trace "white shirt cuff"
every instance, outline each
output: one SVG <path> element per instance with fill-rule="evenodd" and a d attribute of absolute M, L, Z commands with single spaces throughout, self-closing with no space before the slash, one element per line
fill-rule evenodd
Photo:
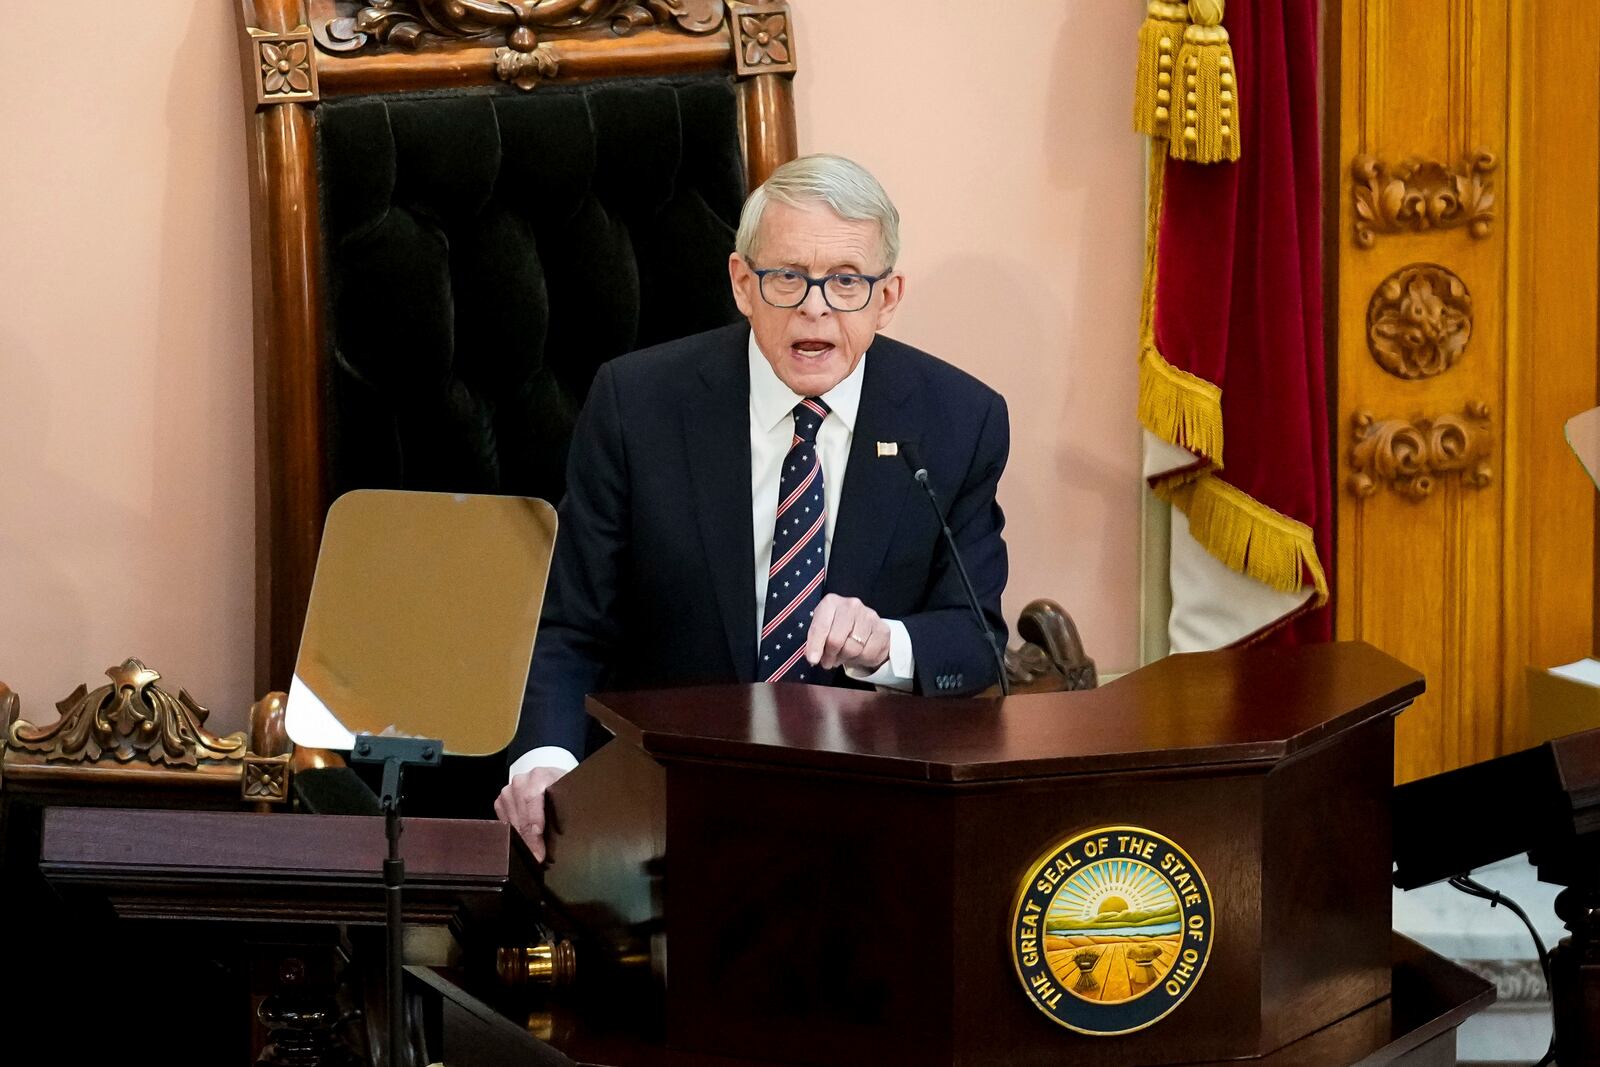
<path fill-rule="evenodd" d="M 509 771 L 508 780 L 539 767 L 553 767 L 569 772 L 577 766 L 578 761 L 570 751 L 558 746 L 543 746 L 527 752 L 512 763 Z"/>
<path fill-rule="evenodd" d="M 852 679 L 881 687 L 909 691 L 914 688 L 915 663 L 910 635 L 903 623 L 898 620 L 885 620 L 890 632 L 890 647 L 888 659 L 874 671 L 869 672 L 856 668 L 846 667 L 846 675 Z"/>

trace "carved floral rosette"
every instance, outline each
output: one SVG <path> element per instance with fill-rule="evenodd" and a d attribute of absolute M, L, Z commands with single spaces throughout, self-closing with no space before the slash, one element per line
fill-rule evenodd
<path fill-rule="evenodd" d="M 1354 443 L 1350 457 L 1352 472 L 1347 484 L 1351 492 L 1362 498 L 1370 497 L 1385 485 L 1414 503 L 1430 496 L 1441 477 L 1458 474 L 1465 486 L 1483 489 L 1492 482 L 1491 458 L 1493 446 L 1489 407 L 1482 402 L 1471 402 L 1461 415 L 1450 414 L 1412 419 L 1379 419 L 1371 411 L 1359 410 L 1352 417 Z"/>
<path fill-rule="evenodd" d="M 1450 166 L 1414 156 L 1392 165 L 1369 155 L 1359 155 L 1352 161 L 1354 225 L 1354 237 L 1359 247 L 1372 248 L 1377 235 L 1464 227 L 1475 239 L 1489 236 L 1496 201 L 1490 176 L 1497 166 L 1495 155 L 1481 148 L 1469 158 Z"/>
<path fill-rule="evenodd" d="M 301 26 L 287 33 L 271 33 L 255 28 L 248 30 L 256 61 L 254 74 L 257 106 L 264 107 L 285 102 L 315 104 L 319 98 L 316 68 L 312 51 L 312 33 L 307 27 Z"/>
<path fill-rule="evenodd" d="M 766 73 L 792 72 L 797 69 L 790 29 L 788 5 L 784 3 L 737 5 L 731 22 L 735 52 L 736 72 L 741 78 Z"/>
<path fill-rule="evenodd" d="M 1413 263 L 1394 271 L 1375 290 L 1368 305 L 1368 346 L 1373 357 L 1383 369 L 1400 378 L 1412 380 L 1432 377 L 1445 372 L 1461 358 L 1473 332 L 1471 296 L 1463 280 L 1445 267 L 1428 263 Z"/>
<path fill-rule="evenodd" d="M 219 737 L 203 728 L 209 712 L 182 689 L 176 697 L 155 684 L 161 675 L 132 657 L 105 672 L 112 681 L 90 692 L 84 684 L 56 705 L 61 716 L 53 723 L 38 727 L 22 718 L 14 694 L 9 694 L 7 745 L 16 751 L 39 754 L 50 762 L 89 763 L 109 760 L 119 763 L 139 762 L 174 768 L 194 768 L 203 763 L 241 762 L 247 754 L 247 738 L 242 732 Z"/>

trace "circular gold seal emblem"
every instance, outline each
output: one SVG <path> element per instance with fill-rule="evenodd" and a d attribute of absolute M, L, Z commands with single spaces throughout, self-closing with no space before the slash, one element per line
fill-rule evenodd
<path fill-rule="evenodd" d="M 1053 847 L 1029 868 L 1014 909 L 1010 938 L 1017 974 L 1027 995 L 1038 1008 L 1060 1025 L 1090 1035 L 1120 1035 L 1147 1027 L 1169 1014 L 1196 986 L 1205 967 L 1215 935 L 1211 895 L 1200 868 L 1177 844 L 1151 830 L 1130 826 L 1108 826 L 1085 831 Z"/>

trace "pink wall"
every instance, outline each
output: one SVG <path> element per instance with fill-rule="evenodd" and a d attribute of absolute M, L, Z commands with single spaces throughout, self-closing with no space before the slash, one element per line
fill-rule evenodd
<path fill-rule="evenodd" d="M 1132 63 L 1142 4 L 1081 0 L 1010 0 L 987 8 L 958 0 L 924 0 L 916 5 L 813 0 L 797 4 L 800 149 L 851 155 L 877 174 L 901 210 L 908 297 L 889 332 L 981 377 L 1007 397 L 1012 421 L 1012 458 L 1000 488 L 1013 569 L 1005 606 L 1009 620 L 1034 597 L 1056 598 L 1072 614 L 1101 670 L 1129 670 L 1137 662 L 1139 454 L 1136 359 L 1143 216 L 1143 146 L 1131 130 Z"/>
<path fill-rule="evenodd" d="M 0 65 L 11 83 L 0 119 L 0 398 L 0 678 L 19 692 L 28 717 L 51 719 L 53 703 L 125 656 L 137 655 L 234 726 L 250 700 L 253 645 L 253 419 L 246 165 L 232 6 L 217 0 L 140 6 L 117 18 L 115 32 L 87 51 L 40 47 L 36 15 L 17 3 L 0 5 Z"/>
<path fill-rule="evenodd" d="M 25 714 L 43 720 L 54 702 L 125 655 L 137 655 L 218 712 L 213 725 L 234 728 L 253 697 L 253 421 L 246 171 L 231 4 L 149 4 L 118 24 L 113 60 L 74 62 L 34 45 L 36 28 L 19 5 L 0 5 L 0 68 L 8 72 L 8 100 L 0 118 L 0 498 L 0 678 L 21 693 Z M 1136 659 L 1138 450 L 1134 362 L 1142 195 L 1139 141 L 1127 130 L 1129 68 L 1139 5 L 1010 0 L 997 20 L 953 0 L 907 6 L 851 0 L 797 0 L 802 148 L 851 154 L 878 172 L 903 210 L 910 295 L 894 333 L 980 375 L 1010 399 L 1014 457 L 1002 488 L 1014 560 L 1008 613 L 1043 594 L 1067 604 L 1104 669 L 1127 668 Z"/>

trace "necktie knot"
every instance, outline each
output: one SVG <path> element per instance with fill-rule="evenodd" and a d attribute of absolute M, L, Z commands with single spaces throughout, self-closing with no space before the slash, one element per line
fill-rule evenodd
<path fill-rule="evenodd" d="M 814 443 L 821 424 L 831 411 L 826 402 L 819 398 L 807 397 L 793 408 L 794 422 L 794 433 L 800 439 L 809 443 Z"/>

